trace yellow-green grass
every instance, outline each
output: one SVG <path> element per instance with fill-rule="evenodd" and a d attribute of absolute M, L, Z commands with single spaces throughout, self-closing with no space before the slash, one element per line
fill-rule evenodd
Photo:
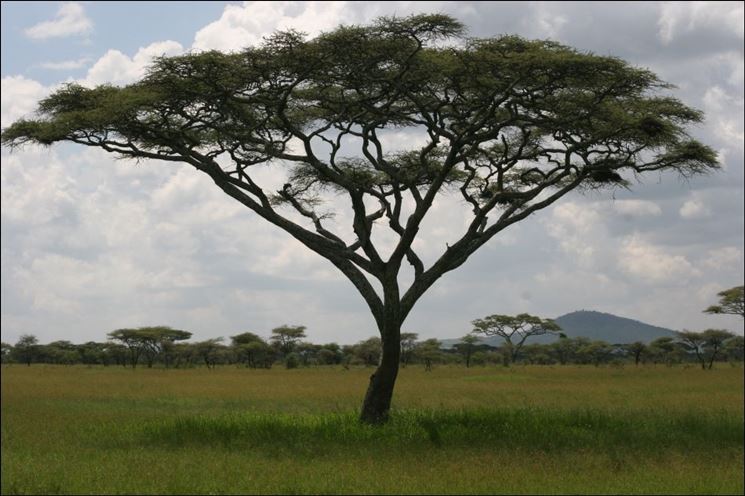
<path fill-rule="evenodd" d="M 2 493 L 183 494 L 234 493 L 593 493 L 743 494 L 743 369 L 723 366 L 709 372 L 694 368 L 646 367 L 436 367 L 431 373 L 414 366 L 400 371 L 391 423 L 381 428 L 362 427 L 355 418 L 371 369 L 324 368 L 255 370 L 231 368 L 181 370 L 30 366 L 13 365 L 2 368 Z"/>

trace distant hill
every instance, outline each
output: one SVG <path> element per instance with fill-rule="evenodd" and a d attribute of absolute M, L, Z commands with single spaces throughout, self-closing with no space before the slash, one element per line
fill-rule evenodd
<path fill-rule="evenodd" d="M 660 337 L 668 336 L 675 337 L 675 331 L 670 329 L 651 325 L 635 320 L 616 316 L 611 314 L 594 311 L 587 311 L 583 310 L 569 313 L 555 319 L 568 337 L 584 336 L 592 340 L 601 340 L 611 343 L 628 343 L 639 341 L 647 343 Z"/>
<path fill-rule="evenodd" d="M 582 310 L 569 313 L 554 319 L 561 327 L 564 334 L 568 337 L 574 338 L 579 337 L 585 337 L 591 340 L 602 340 L 612 344 L 625 343 L 640 341 L 647 343 L 660 337 L 667 336 L 674 337 L 675 331 L 665 328 L 651 325 L 635 320 L 595 311 Z M 551 335 L 529 337 L 526 343 L 549 343 L 555 341 L 558 337 Z M 499 336 L 483 339 L 484 343 L 494 346 L 500 346 L 503 341 Z M 442 341 L 444 348 L 451 348 L 460 339 L 446 339 Z"/>

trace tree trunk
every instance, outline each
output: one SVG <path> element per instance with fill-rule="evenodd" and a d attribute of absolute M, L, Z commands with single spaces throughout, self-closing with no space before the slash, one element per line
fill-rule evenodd
<path fill-rule="evenodd" d="M 400 341 L 400 332 L 401 322 L 394 316 L 388 315 L 380 331 L 382 342 L 382 352 L 379 364 L 375 372 L 371 375 L 369 385 L 363 403 L 360 419 L 363 423 L 377 425 L 385 423 L 388 418 L 394 387 L 398 372 L 401 354 Z"/>

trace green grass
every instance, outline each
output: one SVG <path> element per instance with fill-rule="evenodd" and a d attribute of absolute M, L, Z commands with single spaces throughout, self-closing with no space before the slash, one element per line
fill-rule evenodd
<path fill-rule="evenodd" d="M 359 425 L 356 413 L 370 370 L 328 368 L 258 371 L 225 367 L 214 371 L 31 366 L 2 368 L 2 494 L 76 494 L 365 493 L 440 493 L 743 494 L 743 370 L 724 366 L 712 371 L 662 367 L 597 368 L 593 367 L 437 368 L 430 374 L 415 366 L 402 370 L 391 422 L 381 428 Z"/>

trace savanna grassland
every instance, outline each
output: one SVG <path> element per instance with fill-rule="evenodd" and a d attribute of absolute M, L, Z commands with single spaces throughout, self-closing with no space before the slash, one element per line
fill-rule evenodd
<path fill-rule="evenodd" d="M 178 370 L 108 367 L 13 365 L 2 368 L 2 493 L 186 494 L 251 493 L 642 493 L 743 493 L 743 368 L 721 365 L 713 370 L 658 366 L 613 368 L 585 366 L 437 367 L 430 373 L 413 366 L 401 370 L 395 394 L 393 420 L 381 428 L 359 425 L 356 412 L 372 369 L 325 368 L 254 370 L 231 367 Z"/>

